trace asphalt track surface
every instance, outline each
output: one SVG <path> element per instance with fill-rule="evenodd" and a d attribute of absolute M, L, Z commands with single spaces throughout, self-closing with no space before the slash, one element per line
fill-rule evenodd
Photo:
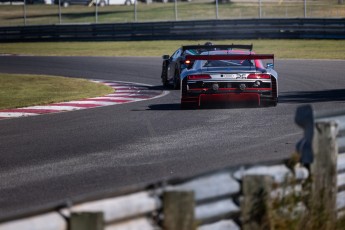
<path fill-rule="evenodd" d="M 317 111 L 331 111 L 345 108 L 345 61 L 299 60 L 276 60 L 276 69 L 279 73 L 280 101 L 277 107 L 263 108 L 244 107 L 234 108 L 218 108 L 194 110 L 179 110 L 179 92 L 171 90 L 166 96 L 157 99 L 77 111 L 13 119 L 0 120 L 0 221 L 8 219 L 28 211 L 34 211 L 68 202 L 73 202 L 104 194 L 131 185 L 155 182 L 165 179 L 189 176 L 224 167 L 288 157 L 294 151 L 295 143 L 302 137 L 302 130 L 294 124 L 294 114 L 297 107 L 304 104 L 312 104 Z M 160 58 L 115 57 L 30 57 L 10 56 L 0 58 L 0 72 L 7 73 L 47 74 L 71 77 L 135 82 L 153 85 L 155 89 L 161 88 L 160 78 L 161 64 Z"/>

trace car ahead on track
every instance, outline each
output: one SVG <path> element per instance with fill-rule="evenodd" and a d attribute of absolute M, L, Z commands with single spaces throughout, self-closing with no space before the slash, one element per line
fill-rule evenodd
<path fill-rule="evenodd" d="M 203 52 L 199 55 L 186 55 L 185 59 L 194 63 L 185 69 L 181 74 L 181 108 L 197 108 L 204 104 L 214 103 L 229 104 L 248 103 L 263 106 L 276 106 L 278 101 L 278 75 L 274 68 L 274 55 L 270 54 L 255 54 L 252 50 L 252 45 L 248 46 L 242 45 L 230 45 L 227 50 L 219 50 Z M 265 67 L 262 60 L 271 59 L 273 63 L 268 63 Z M 237 48 L 248 48 L 248 50 L 241 50 Z"/>
<path fill-rule="evenodd" d="M 162 82 L 164 87 L 173 86 L 173 89 L 180 89 L 180 75 L 185 68 L 191 63 L 187 60 L 188 63 L 186 63 L 186 55 L 197 55 L 205 51 L 209 51 L 211 50 L 225 48 L 225 46 L 221 45 L 214 45 L 210 42 L 206 42 L 205 45 L 195 45 L 183 46 L 176 50 L 171 56 L 167 55 L 162 56 L 163 59 L 161 76 Z"/>

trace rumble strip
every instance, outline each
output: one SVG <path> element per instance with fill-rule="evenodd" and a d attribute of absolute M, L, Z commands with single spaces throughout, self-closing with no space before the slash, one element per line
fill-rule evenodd
<path fill-rule="evenodd" d="M 109 94 L 101 97 L 97 97 L 84 99 L 73 101 L 57 103 L 47 105 L 37 106 L 33 106 L 22 108 L 0 110 L 0 119 L 22 117 L 44 114 L 78 110 L 119 104 L 128 103 L 156 98 L 163 96 L 167 93 L 163 90 L 151 89 L 151 85 L 140 84 L 127 82 L 123 82 L 102 80 L 93 80 L 93 82 L 100 83 L 107 85 L 111 87 L 115 90 L 112 94 Z"/>

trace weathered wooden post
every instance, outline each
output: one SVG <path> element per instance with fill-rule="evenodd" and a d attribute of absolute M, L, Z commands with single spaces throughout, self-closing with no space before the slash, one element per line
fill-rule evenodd
<path fill-rule="evenodd" d="M 243 177 L 242 183 L 243 201 L 241 205 L 241 212 L 242 230 L 248 230 L 271 229 L 270 217 L 269 212 L 270 214 L 271 204 L 270 195 L 272 188 L 273 183 L 273 179 L 271 176 L 257 175 L 247 175 Z"/>
<path fill-rule="evenodd" d="M 337 139 L 338 130 L 336 122 L 318 119 L 314 122 L 313 108 L 309 105 L 303 106 L 297 108 L 295 120 L 300 127 L 304 129 L 304 137 L 297 143 L 296 150 L 301 156 L 301 162 L 310 169 L 310 182 L 309 207 L 310 219 L 313 223 L 314 227 L 320 229 L 334 229 L 336 221 L 336 206 L 337 184 L 337 158 L 338 154 Z"/>
<path fill-rule="evenodd" d="M 192 230 L 196 228 L 195 220 L 194 215 L 195 202 L 194 197 L 194 191 L 166 191 L 163 195 L 163 207 L 164 219 L 163 224 L 164 230 Z"/>
<path fill-rule="evenodd" d="M 336 121 L 318 121 L 315 123 L 313 143 L 314 161 L 311 167 L 312 184 L 311 187 L 311 202 L 312 212 L 315 219 L 320 219 L 317 215 L 323 215 L 322 218 L 327 220 L 323 225 L 323 229 L 335 229 L 336 219 L 337 175 L 337 158 L 338 154 L 337 137 L 338 130 Z"/>
<path fill-rule="evenodd" d="M 101 212 L 82 212 L 80 213 L 72 213 L 70 218 L 69 229 L 70 230 L 104 230 L 103 213 Z"/>

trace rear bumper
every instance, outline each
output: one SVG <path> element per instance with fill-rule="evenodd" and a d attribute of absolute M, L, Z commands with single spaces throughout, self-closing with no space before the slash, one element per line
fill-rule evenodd
<path fill-rule="evenodd" d="M 238 94 L 232 93 L 227 93 L 225 94 L 203 94 L 199 95 L 199 105 L 203 104 L 218 103 L 242 103 L 246 102 L 253 103 L 260 105 L 260 95 L 256 93 L 242 93 Z"/>
<path fill-rule="evenodd" d="M 275 106 L 277 103 L 277 92 L 276 81 L 273 77 L 269 80 L 262 80 L 258 85 L 254 80 L 250 80 L 215 82 L 212 81 L 208 82 L 199 81 L 191 82 L 186 79 L 182 80 L 181 100 L 181 104 L 189 104 L 195 106 L 200 106 L 204 104 L 214 104 L 218 103 L 225 104 L 231 104 L 255 105 L 262 106 L 271 105 Z"/>
<path fill-rule="evenodd" d="M 196 106 L 198 106 L 210 104 L 246 104 L 248 103 L 257 105 L 261 105 L 261 98 L 260 94 L 256 93 L 221 93 L 216 94 L 204 94 L 184 96 L 180 99 L 182 104 L 186 103 L 193 104 Z"/>

